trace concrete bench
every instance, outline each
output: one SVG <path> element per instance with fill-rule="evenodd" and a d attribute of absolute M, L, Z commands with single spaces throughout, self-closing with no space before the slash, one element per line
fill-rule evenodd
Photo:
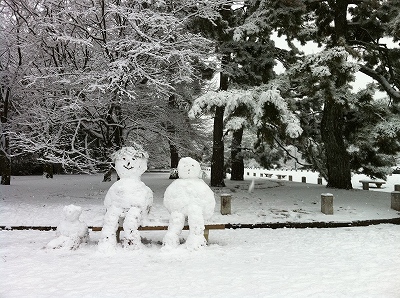
<path fill-rule="evenodd" d="M 208 242 L 209 230 L 221 229 L 225 229 L 225 224 L 208 224 L 210 225 L 205 225 L 204 236 L 207 242 Z M 163 225 L 161 226 L 140 226 L 137 230 L 144 231 L 167 230 L 168 230 L 168 226 L 167 225 Z M 116 234 L 117 242 L 120 242 L 120 232 L 123 231 L 123 227 L 119 226 L 117 232 L 116 230 Z M 103 227 L 88 227 L 93 231 L 101 231 Z M 189 230 L 189 226 L 185 225 L 183 229 L 184 230 Z"/>
<path fill-rule="evenodd" d="M 381 188 L 381 186 L 387 182 L 383 181 L 367 180 L 359 180 L 360 184 L 361 182 L 363 186 L 363 190 L 369 190 L 369 184 L 375 184 L 377 188 Z"/>

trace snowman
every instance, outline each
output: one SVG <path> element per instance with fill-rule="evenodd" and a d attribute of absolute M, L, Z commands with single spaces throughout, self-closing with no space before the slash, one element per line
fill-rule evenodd
<path fill-rule="evenodd" d="M 200 178 L 202 173 L 200 165 L 197 161 L 189 157 L 181 158 L 177 166 L 179 178 L 171 183 L 167 188 L 164 194 L 164 205 L 170 213 L 168 230 L 163 240 L 164 247 L 177 247 L 179 244 L 179 236 L 184 226 L 187 217 L 189 228 L 189 235 L 186 242 L 187 249 L 195 250 L 206 245 L 206 240 L 204 236 L 204 221 L 210 218 L 213 214 L 215 206 L 215 202 L 214 193 L 206 183 Z"/>
<path fill-rule="evenodd" d="M 116 246 L 116 232 L 119 226 L 120 218 L 123 222 L 124 236 L 122 240 L 122 245 L 127 248 L 138 249 L 141 245 L 141 239 L 138 228 L 145 216 L 149 213 L 153 200 L 153 191 L 141 181 L 141 176 L 147 169 L 147 165 L 148 155 L 141 146 L 135 144 L 134 147 L 123 147 L 112 155 L 116 171 L 120 179 L 113 184 L 108 191 L 105 197 L 104 204 L 107 210 L 104 219 L 102 231 L 102 237 L 98 244 L 101 251 L 113 250 Z"/>
<path fill-rule="evenodd" d="M 78 248 L 81 243 L 87 242 L 88 234 L 88 229 L 87 224 L 79 220 L 79 218 L 82 212 L 82 208 L 71 204 L 63 208 L 63 212 L 64 218 L 57 227 L 57 233 L 58 237 L 47 244 L 46 248 L 55 249 L 63 249 L 74 250 Z"/>

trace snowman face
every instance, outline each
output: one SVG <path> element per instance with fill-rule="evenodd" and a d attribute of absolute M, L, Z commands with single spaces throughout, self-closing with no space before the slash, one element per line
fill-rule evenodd
<path fill-rule="evenodd" d="M 194 178 L 198 178 L 200 177 L 201 169 L 200 164 L 195 160 L 189 157 L 185 157 L 185 158 L 180 159 L 177 169 L 178 169 L 179 178 L 186 179 Z"/>
<path fill-rule="evenodd" d="M 140 177 L 147 169 L 147 159 L 126 154 L 121 154 L 115 161 L 115 168 L 120 178 L 131 178 Z"/>

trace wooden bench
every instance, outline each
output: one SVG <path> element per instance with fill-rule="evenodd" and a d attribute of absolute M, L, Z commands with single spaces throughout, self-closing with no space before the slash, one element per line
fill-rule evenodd
<path fill-rule="evenodd" d="M 279 174 L 275 175 L 277 176 L 279 180 L 286 177 L 286 175 Z"/>
<path fill-rule="evenodd" d="M 218 229 L 225 229 L 225 224 L 208 224 L 210 225 L 205 225 L 204 233 L 204 237 L 208 243 L 209 231 L 209 230 Z M 168 225 L 163 225 L 161 226 L 140 226 L 137 230 L 146 231 L 164 230 L 168 230 Z M 120 232 L 123 231 L 123 227 L 119 226 L 116 232 L 117 243 L 118 242 L 120 242 Z M 103 227 L 88 227 L 93 231 L 101 231 Z M 184 230 L 189 230 L 189 226 L 185 225 L 183 229 Z"/>
<path fill-rule="evenodd" d="M 362 183 L 363 189 L 364 190 L 369 190 L 369 184 L 375 184 L 377 188 L 381 188 L 381 186 L 387 182 L 383 181 L 367 180 L 359 180 L 360 183 Z"/>
<path fill-rule="evenodd" d="M 273 175 L 274 174 L 266 173 L 265 172 L 265 176 L 269 178 L 271 178 Z"/>

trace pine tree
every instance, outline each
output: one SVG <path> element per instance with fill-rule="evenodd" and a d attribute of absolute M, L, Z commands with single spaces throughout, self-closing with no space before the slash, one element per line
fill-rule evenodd
<path fill-rule="evenodd" d="M 321 112 L 321 118 L 317 119 L 317 125 L 320 125 L 320 135 L 316 137 L 313 146 L 308 146 L 314 154 L 318 152 L 324 152 L 324 166 L 322 167 L 328 181 L 328 186 L 347 189 L 351 188 L 351 159 L 348 152 L 348 143 L 343 134 L 348 129 L 347 116 L 350 111 L 350 99 L 354 97 L 352 94 L 350 84 L 354 79 L 355 72 L 359 70 L 376 80 L 382 90 L 386 91 L 394 103 L 399 101 L 399 88 L 398 73 L 399 49 L 391 49 L 384 44 L 384 37 L 393 36 L 394 40 L 398 40 L 398 0 L 390 1 L 363 1 L 357 2 L 344 0 L 328 1 L 256 1 L 258 6 L 253 15 L 243 27 L 255 31 L 268 26 L 275 28 L 280 35 L 286 36 L 289 44 L 295 50 L 292 43 L 292 39 L 297 39 L 303 44 L 307 41 L 313 41 L 324 47 L 322 59 L 314 62 L 307 67 L 302 61 L 308 57 L 301 58 L 300 64 L 304 66 L 302 75 L 297 71 L 294 80 L 295 96 L 300 96 L 305 106 L 309 103 L 315 103 L 309 113 Z M 350 70 L 345 66 L 350 60 L 350 56 L 358 60 L 356 64 Z M 322 70 L 327 72 L 319 79 L 315 74 Z M 343 54 L 333 57 L 334 52 Z M 292 16 L 286 13 L 292 11 Z M 308 91 L 302 85 L 308 86 Z M 332 59 L 326 60 L 330 55 Z M 311 134 L 316 131 L 310 130 Z"/>

